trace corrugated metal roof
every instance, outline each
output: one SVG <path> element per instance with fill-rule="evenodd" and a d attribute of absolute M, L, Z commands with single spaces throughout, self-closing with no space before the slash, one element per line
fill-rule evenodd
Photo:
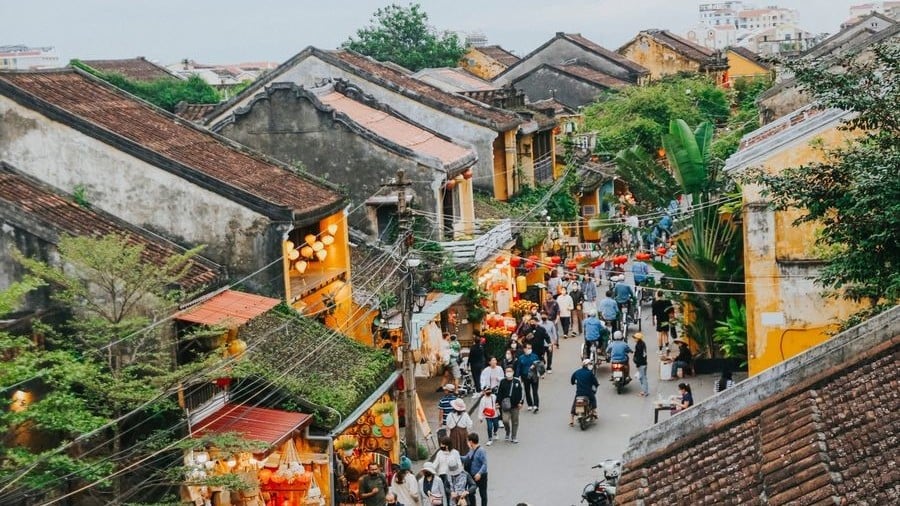
<path fill-rule="evenodd" d="M 222 325 L 232 327 L 241 325 L 253 318 L 267 312 L 279 303 L 279 299 L 272 298 L 231 290 L 227 290 L 186 310 L 177 316 L 178 320 L 207 325 Z"/>
<path fill-rule="evenodd" d="M 285 439 L 295 430 L 304 428 L 312 422 L 312 415 L 236 404 L 227 404 L 198 423 L 193 430 L 192 438 L 198 438 L 205 435 L 232 432 L 241 433 L 245 438 L 265 442 L 271 446 L 275 445 Z"/>

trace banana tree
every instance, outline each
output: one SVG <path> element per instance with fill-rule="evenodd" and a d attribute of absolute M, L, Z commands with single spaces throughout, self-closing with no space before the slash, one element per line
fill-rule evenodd
<path fill-rule="evenodd" d="M 661 137 L 663 146 L 674 177 L 685 195 L 690 195 L 695 205 L 708 201 L 710 188 L 714 185 L 715 174 L 710 171 L 710 148 L 715 127 L 709 122 L 702 122 L 693 132 L 683 119 L 670 120 L 669 131 Z"/>

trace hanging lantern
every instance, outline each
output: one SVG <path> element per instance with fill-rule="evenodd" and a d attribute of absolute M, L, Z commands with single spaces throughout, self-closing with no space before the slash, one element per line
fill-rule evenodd
<path fill-rule="evenodd" d="M 502 264 L 506 261 L 504 257 L 500 256 L 501 257 L 497 257 L 495 261 L 498 265 Z"/>
<path fill-rule="evenodd" d="M 559 264 L 562 260 L 560 256 L 552 256 L 550 260 L 551 260 L 551 262 L 554 266 Z"/>
<path fill-rule="evenodd" d="M 336 235 L 337 229 L 338 231 L 338 225 L 333 223 L 328 225 L 326 229 L 327 233 L 333 236 Z"/>
<path fill-rule="evenodd" d="M 305 258 L 312 258 L 314 255 L 314 250 L 309 246 L 303 246 L 300 251 L 301 255 Z"/>
<path fill-rule="evenodd" d="M 665 255 L 667 252 L 668 251 L 666 247 L 662 246 L 660 246 L 657 250 L 657 254 L 661 256 Z"/>
<path fill-rule="evenodd" d="M 303 274 L 304 273 L 308 266 L 308 262 L 304 260 L 300 260 L 294 264 L 295 269 L 301 274 Z"/>
<path fill-rule="evenodd" d="M 324 235 L 321 239 L 322 244 L 326 246 L 328 246 L 332 245 L 335 241 L 334 237 L 331 235 Z"/>
<path fill-rule="evenodd" d="M 324 245 L 323 243 L 319 241 L 315 241 L 312 245 L 312 249 L 317 252 L 322 250 L 324 249 Z"/>
<path fill-rule="evenodd" d="M 528 258 L 528 260 L 530 260 L 534 262 L 536 262 L 539 260 L 539 256 L 537 255 L 530 255 Z"/>
<path fill-rule="evenodd" d="M 509 262 L 512 267 L 516 268 L 520 265 L 521 261 L 520 257 L 515 256 L 510 258 Z"/>
<path fill-rule="evenodd" d="M 517 292 L 521 294 L 527 292 L 527 278 L 521 275 L 516 277 L 516 288 Z"/>
<path fill-rule="evenodd" d="M 312 246 L 316 241 L 316 236 L 312 234 L 307 234 L 304 239 L 306 243 L 310 246 Z"/>
<path fill-rule="evenodd" d="M 528 259 L 525 263 L 525 268 L 529 270 L 533 270 L 536 266 L 536 265 L 535 261 L 529 260 Z"/>
<path fill-rule="evenodd" d="M 315 254 L 319 261 L 324 261 L 327 256 L 327 252 L 323 249 L 318 251 Z"/>
<path fill-rule="evenodd" d="M 565 265 L 566 269 L 571 270 L 575 270 L 577 267 L 577 262 L 573 260 L 569 260 L 571 261 L 567 261 Z"/>
<path fill-rule="evenodd" d="M 641 251 L 643 252 L 638 252 L 635 256 L 636 259 L 642 261 L 648 260 L 652 257 L 649 253 L 645 252 Z"/>
<path fill-rule="evenodd" d="M 286 250 L 291 250 L 295 248 L 295 244 L 292 241 L 288 240 L 289 241 L 285 241 L 284 246 Z"/>
<path fill-rule="evenodd" d="M 300 254 L 299 250 L 293 249 L 292 248 L 288 254 L 289 261 L 290 260 L 295 260 L 299 258 Z"/>
<path fill-rule="evenodd" d="M 616 256 L 613 260 L 613 264 L 616 265 L 622 265 L 628 262 L 628 257 L 625 255 L 618 255 L 620 256 Z"/>
<path fill-rule="evenodd" d="M 470 168 L 463 172 L 463 178 L 467 180 L 472 178 L 473 176 L 473 170 Z"/>
<path fill-rule="evenodd" d="M 243 354 L 247 350 L 247 346 L 246 342 L 240 339 L 235 339 L 229 343 L 228 348 L 228 354 L 234 357 L 238 357 Z"/>

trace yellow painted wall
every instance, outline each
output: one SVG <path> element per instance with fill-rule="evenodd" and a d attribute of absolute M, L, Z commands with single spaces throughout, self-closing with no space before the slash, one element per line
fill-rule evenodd
<path fill-rule="evenodd" d="M 476 48 L 471 48 L 460 60 L 459 65 L 460 67 L 481 78 L 489 81 L 502 72 L 508 67 L 482 53 Z"/>
<path fill-rule="evenodd" d="M 663 76 L 675 74 L 682 72 L 699 72 L 699 63 L 688 59 L 656 41 L 648 36 L 640 35 L 620 52 L 624 56 L 648 69 L 652 80 L 656 80 Z"/>
<path fill-rule="evenodd" d="M 743 213 L 749 368 L 750 375 L 754 375 L 828 339 L 830 330 L 840 321 L 859 309 L 859 305 L 845 300 L 824 297 L 820 286 L 813 281 L 822 265 L 815 256 L 813 245 L 816 224 L 808 224 L 798 227 L 792 225 L 799 211 L 773 212 L 767 208 L 757 186 L 746 184 L 743 188 L 744 208 Z M 756 165 L 771 173 L 778 173 L 786 168 L 823 160 L 822 148 L 841 146 L 852 134 L 835 127 L 771 153 L 767 159 Z"/>
<path fill-rule="evenodd" d="M 728 73 L 731 81 L 740 78 L 745 78 L 766 77 L 770 75 L 771 71 L 744 57 L 730 50 L 726 52 L 729 68 Z"/>
<path fill-rule="evenodd" d="M 600 211 L 599 192 L 595 190 L 582 195 L 579 204 L 582 208 L 587 205 L 593 205 L 597 214 L 591 217 L 585 218 L 582 220 L 583 225 L 581 229 L 584 242 L 599 241 L 601 237 L 601 233 L 599 230 L 595 231 L 591 230 L 588 224 L 589 220 L 599 215 Z"/>

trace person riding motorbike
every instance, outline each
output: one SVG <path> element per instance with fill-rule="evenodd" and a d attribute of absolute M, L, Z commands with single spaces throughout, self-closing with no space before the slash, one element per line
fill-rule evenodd
<path fill-rule="evenodd" d="M 619 317 L 622 321 L 623 325 L 621 327 L 622 329 L 626 328 L 624 324 L 628 322 L 628 318 L 632 313 L 632 309 L 635 302 L 635 293 L 631 286 L 623 282 L 615 284 L 614 291 L 614 298 L 620 310 Z"/>
<path fill-rule="evenodd" d="M 632 353 L 631 349 L 625 341 L 621 331 L 614 331 L 612 340 L 607 347 L 607 353 L 611 364 L 615 364 L 620 363 L 624 365 L 625 377 L 630 378 L 628 364 L 629 360 L 628 353 Z"/>
<path fill-rule="evenodd" d="M 577 387 L 570 414 L 570 426 L 574 426 L 575 408 L 578 397 L 587 397 L 589 401 L 591 410 L 591 415 L 596 418 L 597 416 L 597 404 L 595 392 L 599 385 L 595 375 L 591 369 L 591 359 L 585 359 L 581 368 L 572 373 L 571 379 L 571 383 Z"/>
<path fill-rule="evenodd" d="M 606 347 L 606 343 L 609 337 L 609 330 L 605 327 L 603 323 L 597 316 L 596 312 L 590 311 L 582 324 L 583 328 L 584 344 L 582 354 L 582 359 L 590 358 L 591 347 L 597 348 L 598 353 L 604 352 Z"/>
<path fill-rule="evenodd" d="M 616 324 L 620 314 L 619 307 L 615 299 L 612 298 L 612 292 L 607 290 L 604 298 L 600 300 L 597 306 L 600 318 L 606 323 L 607 327 L 613 329 L 617 328 Z"/>

